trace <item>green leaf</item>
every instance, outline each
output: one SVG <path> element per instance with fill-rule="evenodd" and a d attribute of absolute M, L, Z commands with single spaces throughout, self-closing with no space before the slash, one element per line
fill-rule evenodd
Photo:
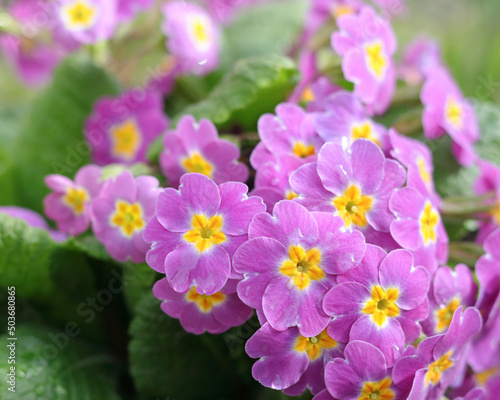
<path fill-rule="evenodd" d="M 177 122 L 183 114 L 192 114 L 196 119 L 209 118 L 218 126 L 227 125 L 235 121 L 246 129 L 255 128 L 258 119 L 263 112 L 273 111 L 275 105 L 284 100 L 286 96 L 297 83 L 298 75 L 295 65 L 291 59 L 277 55 L 268 55 L 255 58 L 242 60 L 237 63 L 231 73 L 202 101 L 186 108 L 181 115 L 177 116 L 173 121 Z"/>
<path fill-rule="evenodd" d="M 99 351 L 84 345 L 77 341 L 78 327 L 73 324 L 67 331 L 58 331 L 30 325 L 18 325 L 15 334 L 18 339 L 15 343 L 15 364 L 8 364 L 10 348 L 5 345 L 11 343 L 9 335 L 2 335 L 0 339 L 4 344 L 0 348 L 0 374 L 5 382 L 11 366 L 15 366 L 16 382 L 15 393 L 8 391 L 6 383 L 2 384 L 2 399 L 33 400 L 119 400 L 118 396 L 114 389 L 114 381 L 105 365 L 110 363 L 110 358 L 104 355 Z"/>
<path fill-rule="evenodd" d="M 93 104 L 99 97 L 106 95 L 115 95 L 119 92 L 116 84 L 104 71 L 89 63 L 75 58 L 69 58 L 56 71 L 52 84 L 33 101 L 25 121 L 20 130 L 14 151 L 16 156 L 20 201 L 19 205 L 38 211 L 42 211 L 42 199 L 48 191 L 43 181 L 44 177 L 48 174 L 55 173 L 66 175 L 72 178 L 78 168 L 89 162 L 89 150 L 82 133 L 84 122 L 91 112 Z"/>
<path fill-rule="evenodd" d="M 263 2 L 243 10 L 231 24 L 224 29 L 223 36 L 222 59 L 221 64 L 231 66 L 238 59 L 264 55 L 274 53 L 286 54 L 293 45 L 301 32 L 307 12 L 308 2 L 303 0 L 283 1 L 273 1 Z"/>
<path fill-rule="evenodd" d="M 126 283 L 124 294 L 130 310 L 134 310 L 136 305 L 143 296 L 152 292 L 152 287 L 157 275 L 156 272 L 145 263 L 139 264 L 135 264 L 131 262 L 126 262 L 123 267 L 123 278 Z"/>
<path fill-rule="evenodd" d="M 0 214 L 0 287 L 16 286 L 17 297 L 33 300 L 32 306 L 42 312 L 45 319 L 62 326 L 68 321 L 74 321 L 80 324 L 84 333 L 96 336 L 99 319 L 92 318 L 93 324 L 88 321 L 88 313 L 85 313 L 85 299 L 96 297 L 96 292 L 94 276 L 85 253 L 75 247 L 71 242 L 61 243 L 55 242 L 45 230 L 31 227 L 23 220 Z"/>
<path fill-rule="evenodd" d="M 497 104 L 483 102 L 485 103 L 478 103 L 475 108 L 480 126 L 481 133 L 481 137 L 479 141 L 476 145 L 476 149 L 480 157 L 500 166 L 500 108 Z"/>
<path fill-rule="evenodd" d="M 0 283 L 2 287 L 11 286 L 16 286 L 18 295 L 25 297 L 38 297 L 43 296 L 51 292 L 53 288 L 50 269 L 52 252 L 59 246 L 45 230 L 29 227 L 25 221 L 15 218 L 11 218 L 6 215 L 0 214 Z"/>
<path fill-rule="evenodd" d="M 105 247 L 93 234 L 85 234 L 70 238 L 66 244 L 67 248 L 73 248 L 82 252 L 93 258 L 102 260 L 107 261 L 112 261 L 112 259 Z"/>
<path fill-rule="evenodd" d="M 16 184 L 14 163 L 8 153 L 4 152 L 0 146 L 0 188 L 2 188 L 0 192 L 0 205 L 11 205 L 16 204 L 17 200 L 16 191 Z"/>
<path fill-rule="evenodd" d="M 436 188 L 441 196 L 446 198 L 460 196 L 474 196 L 473 184 L 479 175 L 479 170 L 477 166 L 473 166 L 466 168 L 460 166 L 455 159 L 451 151 L 451 142 L 450 137 L 446 136 L 435 141 L 426 143 L 432 148 L 434 163 L 434 177 Z M 500 134 L 500 108 L 494 104 L 477 102 L 475 106 L 481 133 L 481 137 L 475 147 L 480 157 L 494 163 L 500 164 Z M 472 231 L 476 230 L 478 226 L 459 220 L 450 220 L 445 223 L 446 229 L 451 240 L 456 241 L 464 238 Z"/>
<path fill-rule="evenodd" d="M 141 299 L 137 306 L 136 313 L 130 327 L 131 340 L 129 346 L 131 373 L 137 389 L 143 398 L 168 397 L 183 400 L 204 398 L 221 399 L 244 398 L 238 394 L 245 393 L 239 385 L 238 379 L 232 366 L 228 348 L 224 342 L 223 337 L 206 334 L 199 336 L 188 333 L 182 329 L 178 321 L 165 315 L 160 308 L 160 301 L 154 298 L 153 294 L 149 293 Z"/>
<path fill-rule="evenodd" d="M 17 203 L 16 182 L 14 160 L 13 144 L 18 133 L 20 122 L 26 117 L 24 108 L 20 107 L 14 108 L 4 108 L 0 109 L 0 197 L 0 205 L 13 205 Z"/>
<path fill-rule="evenodd" d="M 461 168 L 456 172 L 446 175 L 441 175 L 440 180 L 436 181 L 439 192 L 443 197 L 462 196 L 474 196 L 473 185 L 475 180 L 479 174 L 479 169 L 475 166 L 467 168 Z"/>
<path fill-rule="evenodd" d="M 233 67 L 237 60 L 271 54 L 288 54 L 301 33 L 308 5 L 306 0 L 289 0 L 285 1 L 266 1 L 242 9 L 231 23 L 225 26 L 222 33 L 221 63 L 218 69 L 203 77 L 195 76 L 185 76 L 179 77 L 173 90 L 166 100 L 166 110 L 169 115 L 176 115 L 190 104 L 202 100 L 224 77 Z"/>
<path fill-rule="evenodd" d="M 101 330 L 102 315 L 98 313 L 92 314 L 88 299 L 96 299 L 100 303 L 99 291 L 96 285 L 96 280 L 88 258 L 85 253 L 69 248 L 63 243 L 52 252 L 50 263 L 50 278 L 54 288 L 50 294 L 44 298 L 39 298 L 32 300 L 32 304 L 45 319 L 58 326 L 64 327 L 69 320 L 78 324 L 86 336 L 98 341 L 103 341 Z M 106 286 L 101 289 L 108 290 Z"/>
<path fill-rule="evenodd" d="M 256 130 L 258 118 L 265 112 L 273 112 L 276 105 L 284 100 L 296 84 L 298 79 L 298 72 L 293 61 L 288 58 L 274 54 L 240 61 L 235 66 L 232 72 L 225 77 L 204 100 L 189 106 L 173 119 L 174 126 L 184 114 L 191 114 L 197 119 L 206 118 L 211 120 L 219 129 L 235 124 L 246 130 Z M 162 149 L 162 138 L 160 138 L 150 147 L 148 155 L 151 160 L 156 160 Z"/>

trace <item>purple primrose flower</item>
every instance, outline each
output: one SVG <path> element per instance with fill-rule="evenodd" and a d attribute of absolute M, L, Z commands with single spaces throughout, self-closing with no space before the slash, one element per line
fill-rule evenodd
<path fill-rule="evenodd" d="M 334 49 L 343 59 L 342 68 L 346 79 L 354 83 L 354 93 L 374 114 L 382 114 L 388 108 L 394 92 L 396 81 L 396 75 L 393 57 L 397 45 L 395 36 L 391 26 L 386 20 L 376 15 L 373 8 L 366 6 L 357 14 L 349 14 L 341 16 L 337 21 L 340 30 L 332 33 L 332 45 Z"/>
<path fill-rule="evenodd" d="M 327 98 L 323 103 L 326 112 L 316 114 L 314 118 L 314 126 L 321 138 L 327 142 L 332 142 L 341 143 L 344 147 L 348 147 L 356 140 L 360 138 L 368 139 L 376 143 L 387 155 L 390 146 L 386 128 L 370 119 L 366 113 L 363 106 L 356 97 L 351 92 L 342 91 L 335 93 Z"/>
<path fill-rule="evenodd" d="M 44 198 L 44 212 L 48 217 L 56 222 L 59 230 L 69 234 L 75 236 L 86 231 L 90 225 L 91 213 L 91 209 L 90 205 L 92 200 L 99 195 L 102 185 L 101 170 L 98 166 L 92 165 L 86 165 L 77 172 L 73 181 L 66 177 L 61 175 L 49 175 L 45 177 L 45 183 L 53 191 Z"/>
<path fill-rule="evenodd" d="M 156 199 L 159 193 L 158 180 L 151 176 L 141 176 L 134 178 L 130 172 L 126 171 L 115 178 L 109 179 L 103 186 L 99 194 L 91 203 L 91 212 L 92 226 L 94 234 L 105 246 L 110 255 L 119 262 L 124 262 L 128 259 L 136 263 L 144 262 L 146 254 L 150 246 L 143 238 L 143 232 L 149 220 L 154 216 Z"/>
<path fill-rule="evenodd" d="M 238 247 L 247 240 L 247 234 L 249 223 L 254 215 L 265 210 L 265 206 L 257 196 L 247 197 L 248 186 L 237 182 L 229 182 L 218 186 L 210 179 L 202 174 L 192 173 L 181 177 L 179 191 L 169 187 L 160 193 L 156 206 L 156 215 L 148 225 L 144 233 L 145 240 L 152 245 L 147 257 L 147 262 L 153 269 L 166 274 L 169 283 L 176 292 L 184 293 L 194 286 L 199 294 L 212 295 L 222 289 L 231 275 L 231 258 Z"/>
<path fill-rule="evenodd" d="M 181 293 L 174 291 L 169 284 L 167 278 L 163 278 L 155 283 L 153 290 L 154 295 L 162 301 L 161 306 L 162 310 L 171 317 L 179 319 L 182 326 L 186 331 L 196 334 L 201 334 L 206 331 L 213 334 L 221 333 L 227 330 L 231 327 L 241 325 L 251 317 L 253 310 L 242 302 L 236 293 L 237 280 L 228 280 L 226 284 L 220 291 L 216 292 L 211 295 L 201 294 L 197 292 L 196 287 L 192 287 L 188 291 Z"/>
<path fill-rule="evenodd" d="M 249 226 L 249 240 L 240 246 L 234 256 L 234 269 L 245 277 L 238 285 L 238 294 L 245 303 L 256 309 L 263 310 L 266 319 L 275 330 L 283 331 L 290 327 L 297 326 L 301 335 L 309 337 L 315 336 L 325 329 L 330 319 L 322 309 L 322 300 L 326 292 L 336 284 L 336 276 L 355 267 L 364 254 L 365 245 L 363 236 L 358 231 L 351 232 L 344 229 L 342 219 L 329 213 L 310 212 L 295 202 L 284 200 L 275 205 L 273 215 L 262 213 L 255 216 Z"/>
<path fill-rule="evenodd" d="M 394 382 L 404 390 L 405 396 L 408 400 L 439 400 L 449 385 L 455 385 L 463 380 L 466 364 L 465 356 L 470 346 L 470 342 L 480 330 L 482 325 L 481 317 L 477 309 L 470 307 L 463 311 L 460 306 L 455 312 L 448 330 L 445 334 L 433 336 L 422 341 L 418 346 L 415 355 L 403 356 L 395 365 L 393 371 Z"/>
<path fill-rule="evenodd" d="M 61 0 L 57 2 L 58 8 L 58 15 L 60 27 L 60 35 L 68 37 L 83 44 L 93 44 L 99 41 L 109 39 L 113 34 L 115 30 L 117 21 L 117 0 L 108 0 L 104 1 L 98 0 Z"/>
<path fill-rule="evenodd" d="M 216 184 L 232 181 L 245 182 L 248 177 L 248 168 L 243 163 L 239 162 L 240 152 L 237 146 L 227 140 L 219 139 L 217 130 L 211 121 L 203 119 L 198 122 L 191 115 L 186 115 L 179 122 L 175 130 L 169 130 L 164 139 L 164 149 L 160 156 L 160 163 L 163 173 L 168 179 L 171 186 L 178 187 L 180 178 L 186 173 L 200 173 L 214 180 Z"/>
<path fill-rule="evenodd" d="M 423 267 L 415 266 L 412 254 L 406 250 L 396 250 L 388 254 L 377 246 L 367 245 L 366 253 L 360 264 L 355 268 L 337 277 L 338 284 L 326 294 L 323 304 L 324 311 L 334 319 L 329 326 L 329 333 L 334 339 L 344 342 L 358 340 L 369 342 L 379 348 L 384 355 L 390 368 L 403 352 L 405 343 L 410 343 L 418 338 L 421 330 L 418 321 L 426 318 L 428 310 L 427 293 L 429 285 L 429 275 Z"/>
<path fill-rule="evenodd" d="M 217 68 L 219 61 L 220 33 L 219 28 L 204 9 L 195 4 L 182 1 L 174 1 L 166 3 L 163 7 L 163 11 L 165 19 L 161 28 L 167 37 L 167 48 L 171 54 L 176 57 L 181 69 L 185 73 L 193 73 L 203 75 Z"/>
<path fill-rule="evenodd" d="M 337 342 L 330 337 L 325 329 L 315 336 L 309 337 L 302 336 L 296 327 L 291 327 L 283 331 L 274 330 L 269 323 L 265 323 L 246 343 L 246 352 L 251 357 L 260 359 L 253 365 L 252 372 L 253 377 L 265 386 L 275 389 L 281 390 L 290 395 L 299 395 L 308 387 L 314 395 L 325 388 L 324 375 L 324 365 L 335 357 L 341 356 L 343 345 Z"/>
<path fill-rule="evenodd" d="M 445 67 L 434 67 L 425 82 L 421 92 L 421 99 L 424 109 L 422 116 L 422 120 L 425 136 L 430 139 L 435 139 L 444 135 L 445 131 L 453 140 L 452 150 L 459 163 L 465 166 L 468 166 L 477 161 L 478 157 L 474 149 L 474 144 L 479 138 L 479 127 L 475 112 L 472 106 L 465 98 L 449 72 Z"/>
<path fill-rule="evenodd" d="M 362 230 L 370 243 L 370 236 L 374 232 L 388 233 L 390 225 L 394 218 L 391 214 L 388 207 L 389 197 L 395 189 L 401 187 L 405 180 L 405 170 L 399 163 L 393 160 L 386 159 L 380 149 L 373 141 L 366 139 L 357 139 L 348 150 L 340 144 L 334 143 L 328 143 L 323 146 L 319 154 L 317 163 L 306 164 L 298 169 L 290 178 L 290 183 L 295 193 L 300 196 L 293 199 L 310 210 L 329 212 L 336 214 L 344 220 L 346 228 Z"/>
<path fill-rule="evenodd" d="M 92 150 L 92 159 L 99 165 L 105 165 L 113 163 L 119 163 L 130 164 L 147 161 L 146 152 L 152 141 L 167 129 L 169 122 L 168 118 L 163 112 L 163 102 L 161 97 L 157 92 L 142 90 L 130 90 L 115 98 L 101 98 L 95 103 L 93 112 L 87 120 L 85 128 L 85 137 Z"/>

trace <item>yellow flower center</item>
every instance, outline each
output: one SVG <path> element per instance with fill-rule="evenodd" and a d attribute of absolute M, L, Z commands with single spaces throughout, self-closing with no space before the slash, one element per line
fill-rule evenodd
<path fill-rule="evenodd" d="M 138 127 L 134 119 L 129 119 L 122 123 L 114 126 L 110 129 L 110 136 L 112 144 L 112 153 L 115 157 L 130 161 L 136 157 L 136 154 L 140 147 L 141 143 L 141 135 Z"/>
<path fill-rule="evenodd" d="M 420 216 L 420 231 L 426 245 L 430 242 L 434 243 L 437 239 L 437 235 L 436 230 L 440 218 L 438 212 L 434 209 L 429 201 L 427 201 L 424 209 Z"/>
<path fill-rule="evenodd" d="M 62 13 L 63 19 L 67 28 L 74 30 L 79 29 L 86 29 L 92 26 L 96 20 L 97 14 L 97 9 L 93 7 L 94 6 L 87 1 L 83 0 L 77 0 L 67 5 L 63 8 Z"/>
<path fill-rule="evenodd" d="M 427 170 L 425 162 L 422 156 L 418 156 L 417 160 L 416 161 L 418 168 L 420 177 L 424 183 L 429 184 L 431 181 L 431 176 L 428 170 Z"/>
<path fill-rule="evenodd" d="M 213 245 L 217 245 L 226 241 L 226 236 L 221 230 L 223 222 L 222 216 L 218 215 L 212 217 L 208 219 L 203 215 L 195 214 L 192 219 L 192 225 L 193 229 L 188 231 L 184 236 L 184 239 L 189 242 L 194 243 L 200 253 L 208 249 Z"/>
<path fill-rule="evenodd" d="M 455 310 L 459 307 L 460 303 L 458 298 L 454 298 L 451 302 L 449 302 L 446 306 L 436 310 L 437 325 L 436 326 L 437 331 L 442 332 L 450 326 Z"/>
<path fill-rule="evenodd" d="M 210 32 L 208 19 L 202 16 L 192 16 L 187 24 L 190 28 L 191 35 L 194 41 L 197 48 L 202 51 L 208 49 L 212 41 L 212 38 Z"/>
<path fill-rule="evenodd" d="M 145 228 L 146 223 L 143 218 L 142 213 L 142 209 L 139 203 L 135 203 L 131 204 L 125 201 L 119 200 L 116 205 L 116 211 L 111 219 L 111 223 L 115 226 L 121 227 L 122 233 L 130 237 L 135 231 L 139 231 Z"/>
<path fill-rule="evenodd" d="M 315 149 L 313 145 L 307 145 L 300 141 L 296 141 L 293 148 L 293 153 L 297 156 L 302 158 L 306 158 L 307 157 L 315 154 Z"/>
<path fill-rule="evenodd" d="M 26 54 L 28 54 L 32 52 L 37 46 L 37 42 L 33 39 L 28 38 L 21 35 L 20 40 L 20 49 L 21 53 Z"/>
<path fill-rule="evenodd" d="M 395 288 L 390 288 L 384 291 L 382 287 L 377 285 L 372 288 L 371 298 L 366 302 L 362 312 L 372 315 L 373 321 L 379 326 L 383 325 L 388 317 L 395 317 L 399 315 L 399 309 L 395 302 L 398 298 L 399 294 L 399 290 Z"/>
<path fill-rule="evenodd" d="M 369 196 L 362 195 L 360 189 L 355 185 L 351 185 L 344 193 L 343 195 L 335 198 L 333 202 L 337 210 L 338 215 L 344 220 L 346 226 L 349 226 L 353 223 L 359 226 L 366 226 L 367 222 L 365 214 L 367 212 L 371 209 L 373 199 Z"/>
<path fill-rule="evenodd" d="M 365 55 L 368 68 L 378 79 L 382 79 L 385 75 L 386 70 L 388 66 L 388 61 L 386 57 L 383 43 L 378 40 L 374 42 L 365 45 Z"/>
<path fill-rule="evenodd" d="M 303 91 L 301 95 L 301 99 L 299 99 L 303 102 L 309 102 L 314 100 L 315 98 L 314 94 L 310 86 L 308 84 Z"/>
<path fill-rule="evenodd" d="M 425 381 L 426 386 L 429 382 L 436 384 L 439 382 L 442 372 L 450 368 L 454 363 L 448 359 L 452 355 L 452 351 L 450 351 L 444 355 L 434 362 L 429 365 L 428 370 L 426 374 Z"/>
<path fill-rule="evenodd" d="M 319 280 L 325 277 L 325 274 L 319 266 L 321 258 L 321 254 L 319 250 L 315 248 L 306 251 L 300 246 L 290 246 L 289 253 L 289 260 L 286 260 L 281 266 L 280 271 L 283 275 L 291 277 L 294 284 L 301 290 L 302 290 L 309 286 L 311 280 Z"/>
<path fill-rule="evenodd" d="M 318 358 L 322 353 L 323 349 L 329 349 L 337 347 L 337 342 L 329 336 L 325 328 L 318 336 L 313 337 L 309 337 L 299 336 L 294 347 L 296 351 L 302 352 L 306 352 L 310 360 L 314 360 Z"/>
<path fill-rule="evenodd" d="M 345 15 L 354 14 L 355 11 L 354 8 L 348 5 L 344 5 L 340 4 L 342 5 L 335 5 L 332 10 L 332 15 L 335 20 L 340 17 Z"/>
<path fill-rule="evenodd" d="M 392 384 L 392 381 L 390 377 L 387 377 L 382 380 L 378 382 L 365 382 L 362 388 L 360 396 L 359 395 L 358 400 L 391 400 L 395 398 L 395 394 L 390 388 Z"/>
<path fill-rule="evenodd" d="M 380 147 L 382 145 L 378 139 L 374 134 L 372 124 L 368 121 L 362 123 L 353 125 L 351 128 L 351 140 L 352 142 L 360 138 L 368 139 L 372 141 Z"/>
<path fill-rule="evenodd" d="M 75 215 L 79 215 L 83 213 L 85 204 L 88 202 L 89 198 L 88 192 L 82 188 L 69 188 L 63 198 L 63 202 L 72 209 Z"/>
<path fill-rule="evenodd" d="M 225 295 L 220 292 L 217 292 L 211 295 L 200 294 L 196 291 L 196 287 L 192 287 L 186 294 L 186 299 L 189 301 L 196 303 L 196 304 L 202 312 L 210 312 L 213 306 L 217 305 L 221 303 L 225 300 Z"/>
<path fill-rule="evenodd" d="M 288 190 L 287 189 L 285 199 L 289 200 L 293 200 L 293 199 L 298 197 L 298 193 L 297 195 L 294 191 Z"/>
<path fill-rule="evenodd" d="M 481 372 L 474 375 L 475 380 L 479 386 L 486 387 L 486 385 L 489 379 L 494 376 L 499 372 L 499 368 L 497 367 L 493 367 L 491 368 Z"/>
<path fill-rule="evenodd" d="M 452 96 L 448 96 L 445 108 L 446 120 L 457 129 L 461 129 L 463 125 L 464 114 L 464 110 L 462 105 L 458 102 Z"/>
<path fill-rule="evenodd" d="M 204 175 L 211 178 L 213 169 L 213 165 L 203 158 L 200 154 L 195 152 L 190 157 L 186 158 L 181 162 L 186 171 L 190 173 L 196 172 Z"/>

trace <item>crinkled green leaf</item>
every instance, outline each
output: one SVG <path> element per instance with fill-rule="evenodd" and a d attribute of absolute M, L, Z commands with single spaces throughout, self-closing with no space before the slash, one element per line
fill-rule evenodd
<path fill-rule="evenodd" d="M 234 21 L 224 29 L 223 36 L 222 59 L 222 65 L 231 65 L 238 59 L 273 53 L 285 54 L 291 48 L 301 32 L 306 14 L 308 2 L 303 0 L 293 0 L 291 1 L 268 1 L 257 4 L 247 9 L 243 9 Z"/>
<path fill-rule="evenodd" d="M 73 248 L 82 252 L 90 256 L 90 257 L 106 261 L 111 261 L 112 259 L 102 243 L 92 234 L 86 234 L 76 237 L 68 239 L 67 246 L 69 248 Z"/>
<path fill-rule="evenodd" d="M 76 248 L 68 242 L 64 243 L 55 242 L 45 230 L 31 227 L 23 220 L 0 214 L 0 286 L 3 288 L 15 285 L 17 297 L 31 299 L 35 308 L 42 312 L 45 318 L 55 324 L 63 326 L 68 321 L 74 321 L 82 325 L 82 330 L 87 334 L 96 336 L 98 319 L 92 318 L 93 325 L 88 322 L 88 316 L 85 312 L 85 300 L 90 297 L 95 298 L 96 291 L 93 273 L 89 265 L 86 253 Z"/>
<path fill-rule="evenodd" d="M 203 77 L 195 76 L 185 76 L 179 77 L 173 90 L 166 99 L 166 110 L 169 115 L 176 115 L 190 104 L 202 100 L 220 81 L 233 67 L 236 62 L 241 59 L 271 54 L 287 54 L 296 42 L 302 30 L 308 4 L 305 0 L 291 0 L 284 1 L 277 0 L 261 2 L 247 7 L 242 7 L 237 14 L 236 18 L 223 28 L 222 37 L 221 61 L 218 69 Z"/>
<path fill-rule="evenodd" d="M 0 283 L 1 287 L 14 286 L 18 288 L 18 295 L 26 297 L 36 297 L 43 296 L 50 292 L 53 288 L 50 269 L 52 255 L 58 245 L 47 232 L 41 229 L 29 227 L 25 221 L 15 218 L 11 218 L 6 215 L 0 214 Z"/>
<path fill-rule="evenodd" d="M 468 168 L 461 168 L 456 172 L 442 177 L 442 179 L 437 182 L 439 192 L 444 197 L 474 195 L 473 186 L 474 182 L 479 173 L 477 166 L 473 166 Z"/>
<path fill-rule="evenodd" d="M 10 341 L 10 336 L 4 335 L 0 337 L 3 344 L 0 348 L 0 372 L 3 381 L 1 398 L 7 400 L 11 399 L 20 400 L 118 400 L 119 397 L 115 391 L 115 382 L 105 365 L 110 363 L 111 359 L 97 350 L 81 344 L 77 338 L 78 327 L 74 327 L 66 332 L 29 325 L 18 325 L 15 333 L 17 338 L 15 364 L 8 364 L 8 360 L 10 348 L 6 346 Z M 6 378 L 11 366 L 15 366 L 16 378 L 15 394 L 7 390 Z"/>
<path fill-rule="evenodd" d="M 20 129 L 15 148 L 20 200 L 20 205 L 38 211 L 42 211 L 42 199 L 48 191 L 43 181 L 46 174 L 57 173 L 66 175 L 72 178 L 78 169 L 89 162 L 89 150 L 82 133 L 84 122 L 89 115 L 95 100 L 104 95 L 116 95 L 118 91 L 117 85 L 103 70 L 86 61 L 71 58 L 64 61 L 62 65 L 57 69 L 51 86 L 38 95 L 32 103 L 24 124 Z"/>
<path fill-rule="evenodd" d="M 151 293 L 153 284 L 157 275 L 156 272 L 145 263 L 137 264 L 130 262 L 126 262 L 123 267 L 123 278 L 126 283 L 124 294 L 130 310 L 134 310 L 136 305 L 144 295 Z"/>
<path fill-rule="evenodd" d="M 236 122 L 248 129 L 255 127 L 258 119 L 263 112 L 272 111 L 275 105 L 284 100 L 286 96 L 295 85 L 298 74 L 294 62 L 286 57 L 275 55 L 267 55 L 255 58 L 242 60 L 237 62 L 232 72 L 202 101 L 186 108 L 183 113 L 175 118 L 177 122 L 183 114 L 193 114 L 197 119 L 204 118 L 211 119 L 216 125 L 221 126 L 232 122 Z"/>
<path fill-rule="evenodd" d="M 208 334 L 197 336 L 183 330 L 178 321 L 165 315 L 160 308 L 160 301 L 154 298 L 153 294 L 147 293 L 137 305 L 136 314 L 130 326 L 130 334 L 132 338 L 129 344 L 131 371 L 137 389 L 143 398 L 161 398 L 168 397 L 181 400 L 208 398 L 213 399 L 222 399 L 245 398 L 243 388 L 239 387 L 239 383 L 232 366 L 227 347 L 222 336 L 216 336 Z"/>
<path fill-rule="evenodd" d="M 484 102 L 486 103 L 478 103 L 475 107 L 481 131 L 481 136 L 480 140 L 476 145 L 476 149 L 480 157 L 500 166 L 500 106 L 490 103 Z"/>
<path fill-rule="evenodd" d="M 90 264 L 90 260 L 84 252 L 70 248 L 66 244 L 62 244 L 52 252 L 50 269 L 54 290 L 47 296 L 32 302 L 33 306 L 50 321 L 57 326 L 64 327 L 69 320 L 78 324 L 86 336 L 102 342 L 103 338 L 100 330 L 101 314 L 89 315 L 91 307 L 88 303 L 88 299 L 96 299 L 99 303 L 98 290 L 94 274 Z"/>
<path fill-rule="evenodd" d="M 0 196 L 0 205 L 12 205 L 17 203 L 16 182 L 14 159 L 13 145 L 15 138 L 18 133 L 20 123 L 25 115 L 25 110 L 20 106 L 15 108 L 0 108 Z"/>
<path fill-rule="evenodd" d="M 15 168 L 11 156 L 7 153 L 0 147 L 0 188 L 2 188 L 0 191 L 0 206 L 5 205 L 12 205 L 17 202 L 16 191 L 16 187 Z"/>

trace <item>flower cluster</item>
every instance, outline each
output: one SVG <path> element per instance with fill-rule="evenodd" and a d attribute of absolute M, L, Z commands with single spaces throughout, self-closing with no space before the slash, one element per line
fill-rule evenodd
<path fill-rule="evenodd" d="M 4 33 L 0 33 L 0 50 L 24 82 L 29 85 L 37 85 L 47 82 L 52 75 L 53 71 L 65 57 L 87 45 L 100 45 L 103 41 L 124 40 L 119 29 L 122 25 L 130 25 L 141 12 L 156 12 L 155 0 L 57 0 L 20 0 L 10 3 L 8 11 L 13 20 Z M 168 68 L 161 68 L 155 80 L 162 82 L 180 74 L 198 74 L 203 75 L 216 69 L 219 63 L 220 41 L 220 27 L 216 19 L 220 11 L 207 3 L 209 10 L 195 4 L 178 1 L 167 1 L 159 12 L 163 17 L 162 30 L 165 37 L 165 51 L 171 61 Z M 242 5 L 238 4 L 231 6 L 232 10 Z"/>
<path fill-rule="evenodd" d="M 167 129 L 169 122 L 163 111 L 162 98 L 158 92 L 142 90 L 130 90 L 115 98 L 101 98 L 95 103 L 93 111 L 86 123 L 85 130 L 85 137 L 92 151 L 92 158 L 95 163 L 102 166 L 113 163 L 133 164 L 137 162 L 146 162 L 146 152 L 152 142 Z"/>
<path fill-rule="evenodd" d="M 230 182 L 219 185 L 205 175 L 197 173 L 189 173 L 182 176 L 178 190 L 167 188 L 160 193 L 156 205 L 156 214 L 147 225 L 144 234 L 144 239 L 152 245 L 147 254 L 147 262 L 155 270 L 167 276 L 155 285 L 155 293 L 163 302 L 163 310 L 168 314 L 179 319 L 185 329 L 194 333 L 210 332 L 217 333 L 245 322 L 251 315 L 251 309 L 243 304 L 236 294 L 237 274 L 233 266 L 232 257 L 237 248 L 248 239 L 249 223 L 256 214 L 265 210 L 265 206 L 260 198 L 247 196 L 248 189 L 246 185 L 238 182 Z"/>
<path fill-rule="evenodd" d="M 255 312 L 261 326 L 246 343 L 246 353 L 256 360 L 251 373 L 263 385 L 296 396 L 309 389 L 316 400 L 368 400 L 464 398 L 469 400 L 495 399 L 500 382 L 500 204 L 500 167 L 479 158 L 474 146 L 480 135 L 475 110 L 461 92 L 442 59 L 439 46 L 427 39 L 418 39 L 407 48 L 399 65 L 394 57 L 398 45 L 387 14 L 389 1 L 331 0 L 313 0 L 303 32 L 291 54 L 298 55 L 301 79 L 254 123 L 258 134 L 241 132 L 242 127 L 231 118 L 221 123 L 168 109 L 174 103 L 164 102 L 180 75 L 196 74 L 195 81 L 209 86 L 219 65 L 223 24 L 231 18 L 235 8 L 255 1 L 219 2 L 206 0 L 200 4 L 170 0 L 161 5 L 161 26 L 169 56 L 161 85 L 147 85 L 147 89 L 125 89 L 120 96 L 98 98 L 86 121 L 83 133 L 94 163 L 80 168 L 73 179 L 60 175 L 48 175 L 44 181 L 51 192 L 43 199 L 44 211 L 61 232 L 49 231 L 58 241 L 85 233 L 89 228 L 116 262 L 146 263 L 158 274 L 152 290 L 165 314 L 178 320 L 186 332 L 219 334 L 246 322 Z M 47 29 L 53 45 L 19 41 L 9 59 L 28 81 L 40 81 L 68 51 L 114 37 L 118 24 L 128 23 L 140 12 L 153 7 L 153 0 L 65 0 L 51 3 L 53 22 Z M 450 152 L 461 166 L 476 165 L 481 171 L 474 184 L 475 198 L 482 206 L 467 213 L 469 219 L 477 219 L 479 229 L 474 248 L 477 260 L 461 259 L 461 252 L 454 253 L 446 223 L 448 203 L 440 197 L 434 178 L 433 148 L 417 138 L 436 139 L 448 134 L 451 139 Z M 393 122 L 383 114 L 397 104 L 398 77 L 415 92 L 417 107 Z M 9 11 L 22 25 L 42 2 L 20 0 Z M 0 212 L 26 219 L 29 224 L 50 230 L 39 217 L 14 208 L 0 208 Z M 334 29 L 321 50 L 321 37 L 329 26 Z M 16 35 L 1 35 L 0 44 L 7 54 L 4 44 Z M 193 115 L 212 115 L 201 107 Z"/>
<path fill-rule="evenodd" d="M 149 246 L 142 236 L 143 231 L 155 212 L 155 205 L 159 190 L 159 183 L 157 179 L 151 176 L 140 176 L 136 178 L 128 171 L 123 171 L 116 176 L 106 179 L 101 168 L 95 165 L 87 165 L 78 171 L 73 181 L 63 175 L 49 175 L 46 179 L 46 184 L 53 192 L 46 196 L 44 200 L 44 210 L 46 215 L 57 223 L 58 228 L 63 232 L 74 236 L 83 233 L 92 225 L 92 229 L 96 237 L 105 245 L 106 249 L 113 258 L 122 262 L 129 260 L 138 263 L 144 261 Z"/>
<path fill-rule="evenodd" d="M 191 116 L 186 115 L 179 122 L 176 129 L 168 131 L 164 138 L 164 149 L 160 156 L 160 165 L 171 186 L 178 187 L 180 179 L 184 174 L 194 172 L 202 174 L 212 179 L 218 184 L 230 181 L 245 182 L 248 177 L 248 168 L 242 163 L 238 161 L 240 154 L 239 148 L 229 141 L 218 138 L 217 130 L 211 121 L 204 119 L 198 122 Z"/>

